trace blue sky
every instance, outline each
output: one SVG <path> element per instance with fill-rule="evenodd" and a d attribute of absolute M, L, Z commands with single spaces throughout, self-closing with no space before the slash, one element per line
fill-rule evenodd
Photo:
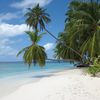
<path fill-rule="evenodd" d="M 63 31 L 64 29 L 65 14 L 68 6 L 68 1 L 66 0 L 0 0 L 0 61 L 17 61 L 22 60 L 22 56 L 16 58 L 16 53 L 17 55 L 18 51 L 27 46 L 31 44 L 30 43 L 29 39 L 25 33 L 24 31 L 28 30 L 28 28 L 25 23 L 25 19 L 24 15 L 26 11 L 26 8 L 33 7 L 38 3 L 43 7 L 47 9 L 47 12 L 50 14 L 52 22 L 46 26 L 50 32 L 51 32 L 56 36 L 58 36 L 58 33 Z M 55 44 L 55 39 L 54 39 L 48 34 L 46 34 L 42 39 L 39 44 L 45 47 L 46 51 L 48 55 L 48 58 L 53 58 L 54 53 L 53 51 Z"/>

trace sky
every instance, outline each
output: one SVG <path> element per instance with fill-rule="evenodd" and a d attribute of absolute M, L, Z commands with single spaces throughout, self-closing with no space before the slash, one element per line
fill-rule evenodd
<path fill-rule="evenodd" d="M 59 33 L 63 31 L 64 30 L 65 18 L 66 18 L 65 14 L 67 10 L 69 2 L 69 0 L 0 0 L 0 62 L 5 61 L 22 61 L 22 55 L 18 57 L 16 57 L 16 55 L 21 49 L 30 45 L 31 43 L 28 37 L 25 33 L 25 31 L 29 30 L 26 24 L 25 23 L 25 18 L 24 14 L 27 12 L 27 8 L 29 8 L 33 7 L 37 4 L 39 3 L 41 7 L 43 7 L 47 9 L 47 13 L 49 13 L 51 18 L 51 22 L 45 27 L 57 37 Z M 54 56 L 54 48 L 56 44 L 56 40 L 53 38 L 47 33 L 41 40 L 38 44 L 44 46 L 46 51 L 48 55 L 48 58 L 53 58 Z"/>

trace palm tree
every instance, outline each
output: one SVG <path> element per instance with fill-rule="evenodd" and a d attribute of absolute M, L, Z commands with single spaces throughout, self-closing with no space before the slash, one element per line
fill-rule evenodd
<path fill-rule="evenodd" d="M 26 18 L 26 22 L 28 26 L 32 27 L 34 29 L 36 30 L 34 31 L 41 30 L 39 31 L 44 30 L 48 33 L 54 38 L 61 44 L 65 46 L 65 47 L 69 49 L 75 53 L 80 57 L 82 56 L 78 53 L 80 52 L 78 52 L 72 48 L 62 41 L 56 37 L 50 32 L 47 30 L 45 26 L 47 25 L 45 24 L 47 24 L 51 21 L 50 16 L 47 12 L 46 14 L 46 9 L 43 9 L 43 8 L 38 5 L 40 4 L 37 4 L 34 8 L 30 9 L 32 8 L 28 8 L 29 11 L 25 14 Z"/>
<path fill-rule="evenodd" d="M 27 33 L 32 43 L 31 45 L 27 47 L 22 49 L 17 55 L 18 56 L 22 53 L 24 52 L 23 58 L 26 64 L 27 62 L 29 65 L 30 66 L 33 62 L 34 64 L 38 63 L 40 67 L 41 66 L 44 66 L 45 64 L 46 58 L 47 60 L 47 55 L 46 55 L 44 47 L 41 46 L 37 44 L 45 33 L 43 33 L 39 35 L 38 36 L 36 32 L 27 31 L 26 33 Z"/>
<path fill-rule="evenodd" d="M 40 4 L 37 4 L 34 8 L 30 9 L 32 8 L 28 8 L 28 12 L 24 15 L 27 17 L 26 21 L 27 25 L 28 25 L 34 29 L 37 30 L 39 29 L 40 31 L 44 29 L 45 28 L 45 24 L 47 24 L 51 21 L 50 16 L 49 14 L 45 12 L 47 10 L 42 8 L 38 5 Z"/>
<path fill-rule="evenodd" d="M 91 0 L 93 1 L 88 2 L 76 1 L 72 1 L 70 4 L 69 9 L 67 13 L 67 17 L 66 21 L 65 32 L 64 36 L 65 36 L 67 41 L 63 40 L 64 41 L 66 42 L 69 47 L 70 45 L 70 47 L 75 49 L 77 52 L 78 50 L 82 57 L 84 54 L 84 53 L 88 52 L 90 57 L 91 59 L 91 57 L 95 57 L 99 55 L 100 55 L 100 4 L 98 2 Z M 75 57 L 73 55 L 74 55 L 76 54 L 72 53 L 72 58 L 74 57 L 75 59 L 76 57 L 75 55 Z M 68 50 L 67 48 L 67 53 L 68 51 L 70 52 L 69 48 Z M 68 54 L 66 54 L 66 59 L 68 56 Z M 60 47 L 59 51 L 61 49 Z M 61 35 L 60 38 L 62 37 Z"/>
<path fill-rule="evenodd" d="M 58 59 L 66 59 L 64 60 L 69 59 L 80 60 L 81 62 L 82 58 L 81 59 L 79 55 L 76 55 L 78 54 L 72 51 L 74 50 L 69 49 L 71 48 L 66 48 L 66 46 L 61 44 L 64 43 L 65 43 L 69 46 L 72 46 L 68 44 L 70 43 L 67 41 L 69 41 L 66 35 L 67 35 L 67 34 L 63 32 L 61 33 L 60 33 L 58 37 L 60 40 L 61 41 L 63 42 L 61 43 L 59 42 L 58 41 L 55 49 L 54 48 L 55 52 L 55 57 Z M 75 51 L 78 50 L 76 51 L 80 53 L 78 49 L 77 48 L 79 47 L 75 48 L 76 45 L 75 45 L 72 47 L 76 50 Z"/>

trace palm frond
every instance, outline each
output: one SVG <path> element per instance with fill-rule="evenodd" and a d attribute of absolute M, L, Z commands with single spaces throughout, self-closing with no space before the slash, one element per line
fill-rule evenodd
<path fill-rule="evenodd" d="M 26 47 L 24 48 L 17 53 L 17 57 L 22 53 L 26 51 L 29 47 Z"/>

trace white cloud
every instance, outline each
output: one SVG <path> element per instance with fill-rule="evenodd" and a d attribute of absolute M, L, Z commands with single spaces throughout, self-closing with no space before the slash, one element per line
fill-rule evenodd
<path fill-rule="evenodd" d="M 44 45 L 44 48 L 47 50 L 45 51 L 52 49 L 53 49 L 54 45 L 54 43 L 48 43 Z"/>
<path fill-rule="evenodd" d="M 16 55 L 17 54 L 17 50 L 13 49 L 11 46 L 12 42 L 13 44 L 14 42 L 8 39 L 1 38 L 3 39 L 0 40 L 0 55 L 4 56 L 11 55 L 9 56 Z"/>
<path fill-rule="evenodd" d="M 26 24 L 14 25 L 13 24 L 1 23 L 0 26 L 0 37 L 11 37 L 23 34 L 25 30 L 26 31 L 29 29 Z"/>
<path fill-rule="evenodd" d="M 18 18 L 17 14 L 11 13 L 4 13 L 0 14 L 0 22 L 11 20 L 17 18 Z"/>
<path fill-rule="evenodd" d="M 23 0 L 20 2 L 16 2 L 11 5 L 11 6 L 19 9 L 19 8 L 23 9 L 24 8 L 34 7 L 35 5 L 39 3 L 41 7 L 42 5 L 42 7 L 50 3 L 52 0 Z"/>
<path fill-rule="evenodd" d="M 7 55 L 14 56 L 17 54 L 17 50 L 14 48 L 13 48 L 12 44 L 15 44 L 17 42 L 19 41 L 16 41 L 16 42 L 9 39 L 10 37 L 14 37 L 18 35 L 24 34 L 24 31 L 28 30 L 28 27 L 24 24 L 16 25 L 4 23 L 0 23 L 0 55 L 7 56 Z"/>
<path fill-rule="evenodd" d="M 17 53 L 17 51 L 10 46 L 5 45 L 1 45 L 0 48 L 0 55 L 6 56 L 9 55 L 16 55 Z"/>
<path fill-rule="evenodd" d="M 6 38 L 2 38 L 0 42 L 0 46 L 1 45 L 13 44 L 14 42 L 15 41 L 10 41 L 10 40 Z"/>

